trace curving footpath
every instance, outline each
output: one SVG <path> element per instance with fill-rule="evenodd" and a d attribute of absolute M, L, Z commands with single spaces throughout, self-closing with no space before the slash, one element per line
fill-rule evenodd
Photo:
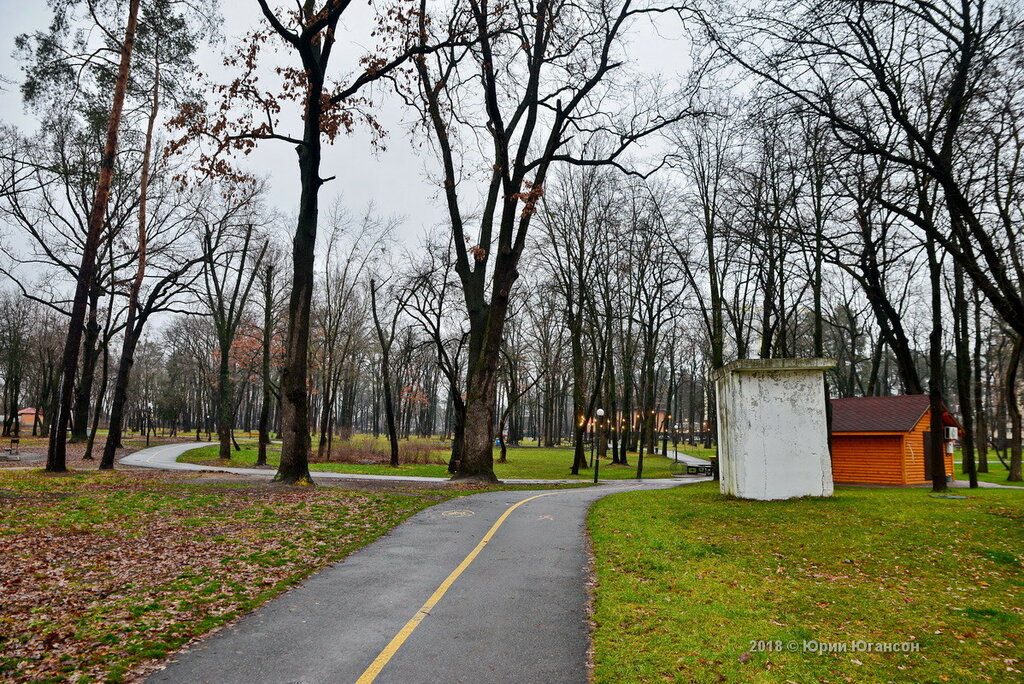
<path fill-rule="evenodd" d="M 516 682 L 587 683 L 588 624 L 586 611 L 589 558 L 585 530 L 586 513 L 592 501 L 619 492 L 673 487 L 693 480 L 608 481 L 596 487 L 559 490 L 491 492 L 453 499 L 420 512 L 385 535 L 236 622 L 174 656 L 165 668 L 149 676 L 148 682 L 239 684 L 301 682 L 307 684 L 444 682 L 482 684 Z M 175 462 L 178 456 L 197 444 L 157 446 L 123 458 L 124 465 L 187 471 L 209 470 L 267 477 L 274 471 L 242 468 L 220 468 Z M 317 472 L 314 476 L 362 479 L 406 479 L 448 482 L 440 478 L 396 478 Z"/>
<path fill-rule="evenodd" d="M 140 450 L 122 458 L 119 463 L 129 466 L 179 471 L 192 471 L 221 472 L 249 476 L 265 477 L 270 478 L 276 473 L 275 469 L 224 467 L 177 462 L 178 458 L 187 451 L 207 446 L 215 446 L 218 442 L 191 442 L 189 443 L 171 444 Z M 316 479 L 388 480 L 445 483 L 449 481 L 446 477 L 398 476 L 340 473 L 321 471 L 311 471 L 311 475 Z M 542 482 L 538 480 L 522 481 L 533 485 Z"/>
<path fill-rule="evenodd" d="M 419 513 L 380 539 L 312 577 L 303 584 L 179 655 L 163 670 L 150 676 L 148 682 L 284 683 L 459 682 L 478 684 L 514 682 L 586 683 L 588 632 L 586 611 L 588 567 L 584 522 L 589 504 L 601 497 L 618 492 L 672 486 L 679 483 L 634 483 L 541 492 L 493 492 L 450 500 Z"/>
<path fill-rule="evenodd" d="M 119 461 L 122 465 L 166 470 L 222 472 L 248 476 L 273 477 L 275 469 L 244 468 L 213 466 L 178 462 L 177 459 L 186 452 L 197 448 L 216 445 L 218 442 L 190 442 L 146 448 L 124 457 Z M 393 481 L 428 482 L 445 485 L 451 483 L 450 478 L 402 475 L 381 475 L 331 472 L 327 471 L 310 471 L 314 479 L 366 480 Z M 586 482 L 578 479 L 504 479 L 502 483 L 531 485 L 542 484 L 561 484 Z M 679 453 L 678 458 L 681 462 L 707 465 L 707 461 Z M 648 482 L 667 484 L 676 480 L 644 480 Z M 604 482 L 621 482 L 621 480 L 601 481 Z"/>

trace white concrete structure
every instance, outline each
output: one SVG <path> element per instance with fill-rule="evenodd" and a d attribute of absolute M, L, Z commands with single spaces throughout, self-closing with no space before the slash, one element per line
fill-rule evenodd
<path fill-rule="evenodd" d="M 716 372 L 720 492 L 746 499 L 773 500 L 807 496 L 831 496 L 833 492 L 831 463 L 828 447 L 823 372 L 836 364 L 830 359 L 758 359 L 733 361 Z"/>

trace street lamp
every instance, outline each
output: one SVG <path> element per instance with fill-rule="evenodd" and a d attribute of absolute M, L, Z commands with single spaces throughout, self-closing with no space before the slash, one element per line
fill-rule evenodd
<path fill-rule="evenodd" d="M 678 423 L 673 425 L 673 431 L 674 453 L 675 461 L 678 462 L 678 435 L 679 427 Z"/>
<path fill-rule="evenodd" d="M 147 406 L 146 437 L 146 446 L 148 447 L 150 444 L 150 437 L 153 405 L 152 402 L 148 402 Z"/>
<path fill-rule="evenodd" d="M 605 414 L 604 410 L 601 408 L 596 409 L 597 422 L 595 429 L 595 438 L 592 442 L 592 455 L 591 464 L 594 469 L 594 483 L 598 483 L 599 463 L 599 459 L 594 459 L 594 454 L 596 439 L 601 433 L 601 419 Z"/>

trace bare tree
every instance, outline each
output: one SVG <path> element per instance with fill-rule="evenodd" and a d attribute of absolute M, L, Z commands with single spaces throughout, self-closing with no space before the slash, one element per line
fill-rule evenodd
<path fill-rule="evenodd" d="M 976 185 L 970 166 L 961 163 L 977 132 L 978 125 L 1004 104 L 984 97 L 996 80 L 1018 76 L 1020 15 L 1009 3 L 987 0 L 920 2 L 913 0 L 880 0 L 873 2 L 801 0 L 781 13 L 756 11 L 706 24 L 722 51 L 761 78 L 777 86 L 830 125 L 837 139 L 855 153 L 873 156 L 903 170 L 926 175 L 941 191 L 941 203 L 949 218 L 948 229 L 922 221 L 915 209 L 884 197 L 878 200 L 888 209 L 915 223 L 960 264 L 969 278 L 1017 334 L 1024 334 L 1024 300 L 1020 288 L 1024 273 L 1020 260 L 1014 257 L 1015 230 L 997 231 L 974 199 Z"/>
<path fill-rule="evenodd" d="M 396 423 L 393 379 L 391 366 L 392 362 L 391 354 L 399 322 L 406 302 L 411 294 L 406 288 L 391 292 L 389 299 L 391 300 L 386 306 L 387 325 L 382 324 L 380 308 L 378 304 L 378 280 L 371 278 L 369 284 L 372 314 L 377 337 L 381 350 L 380 365 L 386 422 L 390 445 L 390 465 L 397 468 L 399 464 L 399 437 Z"/>
<path fill-rule="evenodd" d="M 251 292 L 269 244 L 255 233 L 261 222 L 258 203 L 263 190 L 260 184 L 239 187 L 217 188 L 204 196 L 207 201 L 198 218 L 201 225 L 200 236 L 205 266 L 203 270 L 203 299 L 218 341 L 217 408 L 217 425 L 219 437 L 219 458 L 230 460 L 235 414 L 235 392 L 231 373 L 232 349 L 240 326 L 245 319 Z"/>
<path fill-rule="evenodd" d="M 422 11 L 415 31 L 424 47 L 434 34 L 472 36 L 473 48 L 449 48 L 415 61 L 417 79 L 414 97 L 441 162 L 445 198 L 456 251 L 456 264 L 470 324 L 464 452 L 457 477 L 494 482 L 492 450 L 497 376 L 505 320 L 529 229 L 553 164 L 623 165 L 625 152 L 637 141 L 659 131 L 684 115 L 685 106 L 648 80 L 646 95 L 617 102 L 623 34 L 640 20 L 653 15 L 683 14 L 682 8 L 669 5 L 595 2 L 582 4 L 545 0 L 537 4 L 516 1 L 499 6 L 473 0 L 468 5 L 458 4 L 444 17 L 430 17 Z M 462 144 L 471 145 L 477 135 L 488 142 L 480 145 L 485 181 L 481 190 L 482 203 L 476 240 L 467 236 L 465 199 L 460 199 Z M 595 157 L 577 156 L 565 145 L 577 132 L 585 139 L 606 135 L 613 141 L 606 153 Z M 643 92 L 645 84 L 632 84 Z"/>

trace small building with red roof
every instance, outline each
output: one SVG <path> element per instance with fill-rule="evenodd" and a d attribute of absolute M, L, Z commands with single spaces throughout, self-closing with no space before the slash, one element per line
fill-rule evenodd
<path fill-rule="evenodd" d="M 898 396 L 846 398 L 832 400 L 832 469 L 834 483 L 866 484 L 914 485 L 930 483 L 932 474 L 927 452 L 931 437 L 930 428 L 931 411 L 929 397 L 925 395 Z M 944 447 L 945 456 L 945 474 L 950 481 L 954 473 L 952 453 Z M 958 422 L 944 407 L 942 420 L 943 426 L 961 428 Z"/>
<path fill-rule="evenodd" d="M 24 425 L 26 424 L 31 425 L 33 420 L 38 420 L 41 424 L 43 421 L 43 415 L 42 410 L 30 407 L 26 407 L 21 409 L 18 413 L 20 422 Z"/>

